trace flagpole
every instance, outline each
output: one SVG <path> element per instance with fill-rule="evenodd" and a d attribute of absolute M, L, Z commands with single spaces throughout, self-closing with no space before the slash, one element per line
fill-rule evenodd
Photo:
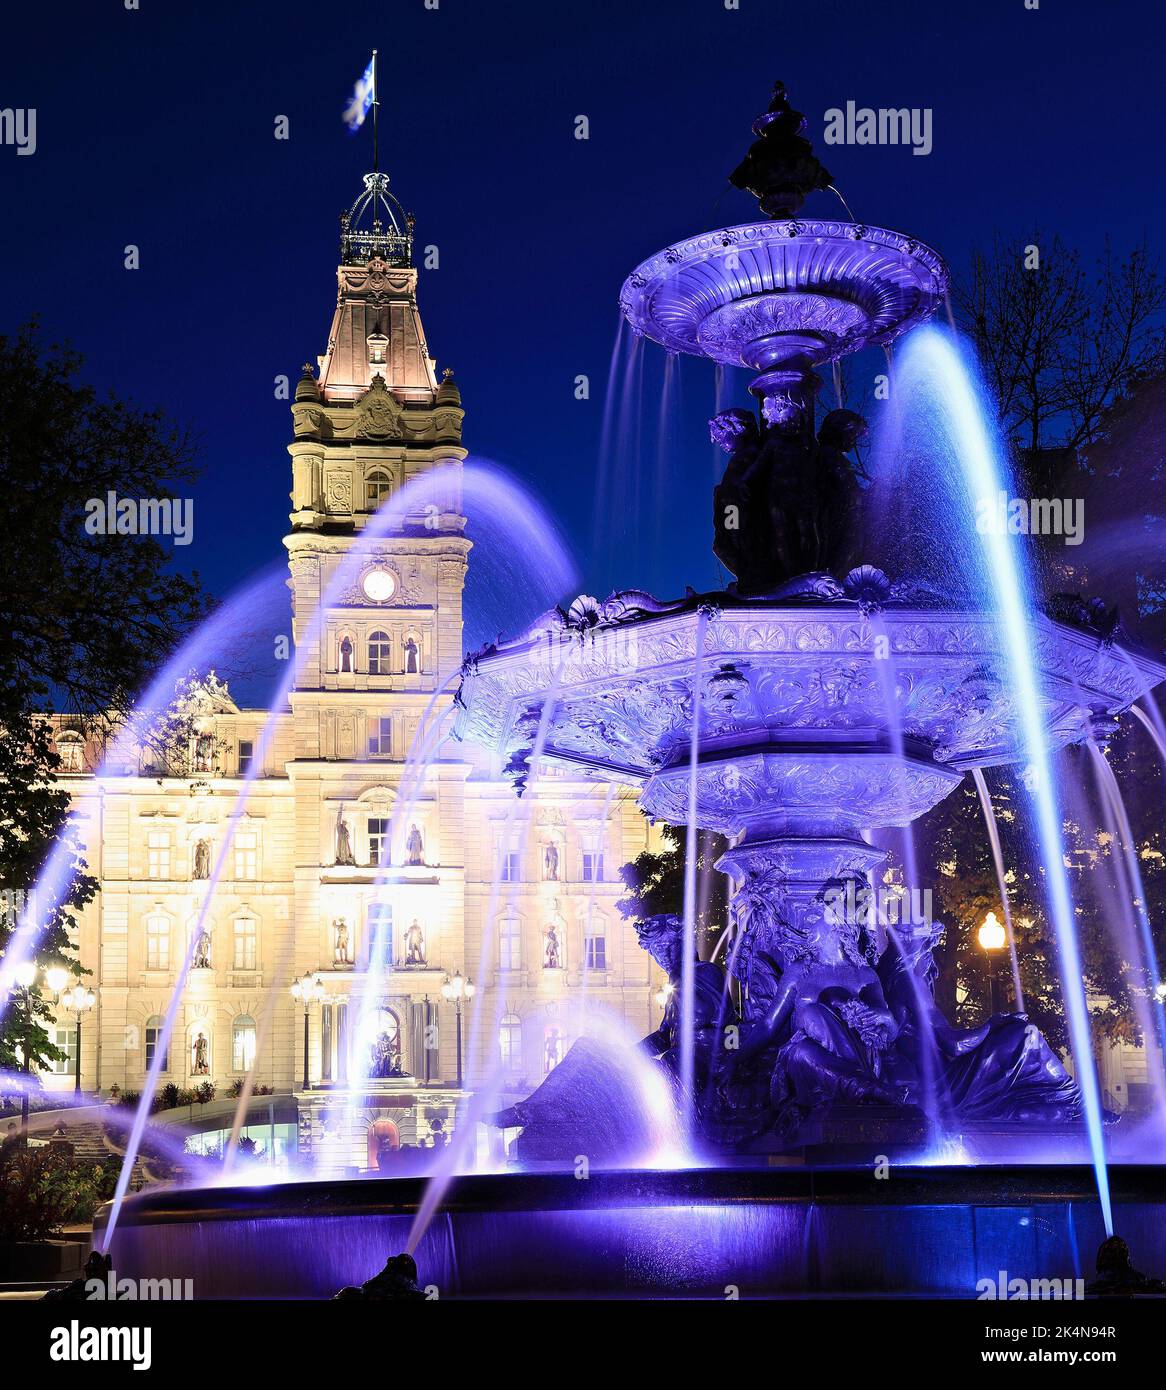
<path fill-rule="evenodd" d="M 378 126 L 378 116 L 379 96 L 377 78 L 377 50 L 373 49 L 372 54 L 373 94 L 372 106 L 373 114 L 374 166 L 374 173 L 379 173 Z M 376 211 L 374 206 L 374 216 Z"/>

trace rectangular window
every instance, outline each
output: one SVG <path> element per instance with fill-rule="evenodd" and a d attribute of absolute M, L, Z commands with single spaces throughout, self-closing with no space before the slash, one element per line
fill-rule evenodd
<path fill-rule="evenodd" d="M 250 831 L 241 831 L 236 833 L 234 841 L 235 880 L 256 880 L 258 873 L 258 833 Z"/>
<path fill-rule="evenodd" d="M 257 969 L 257 938 L 256 923 L 253 918 L 238 918 L 234 924 L 234 969 L 241 971 L 253 971 Z"/>
<path fill-rule="evenodd" d="M 500 924 L 500 969 L 505 970 L 517 970 L 521 968 L 521 922 L 515 917 L 506 917 Z"/>
<path fill-rule="evenodd" d="M 163 1029 L 163 1020 L 159 1018 L 154 1018 L 145 1027 L 145 1063 L 147 1071 L 152 1067 L 158 1048 L 161 1044 Z M 160 1070 L 164 1072 L 169 1072 L 169 1061 L 168 1052 L 163 1058 Z"/>
<path fill-rule="evenodd" d="M 170 879 L 170 837 L 167 831 L 149 831 L 147 838 L 147 870 L 149 879 Z"/>
<path fill-rule="evenodd" d="M 392 751 L 392 717 L 381 717 L 372 721 L 370 726 L 369 743 L 369 752 L 371 756 L 390 756 Z"/>
<path fill-rule="evenodd" d="M 502 855 L 501 868 L 501 882 L 518 882 L 521 876 L 518 852 L 507 852 Z"/>
<path fill-rule="evenodd" d="M 53 1041 L 56 1047 L 66 1053 L 65 1057 L 53 1063 L 53 1072 L 58 1075 L 73 1075 L 75 1071 L 77 1052 L 77 1042 L 76 1029 L 69 1027 L 57 1027 L 54 1031 Z"/>
<path fill-rule="evenodd" d="M 368 821 L 369 866 L 377 866 L 388 862 L 390 818 L 370 817 Z"/>
<path fill-rule="evenodd" d="M 170 932 L 168 919 L 161 917 L 152 917 L 147 920 L 146 929 L 146 968 L 150 970 L 168 970 L 170 965 Z"/>
<path fill-rule="evenodd" d="M 238 775 L 242 777 L 247 775 L 250 770 L 254 754 L 254 745 L 252 740 L 240 740 L 238 748 Z"/>
<path fill-rule="evenodd" d="M 393 957 L 392 905 L 383 903 L 370 903 L 368 909 L 367 923 L 368 931 L 368 958 L 369 966 L 385 969 L 392 968 Z"/>
<path fill-rule="evenodd" d="M 582 857 L 583 881 L 588 882 L 601 882 L 604 878 L 604 869 L 603 852 L 593 853 L 584 852 Z"/>
<path fill-rule="evenodd" d="M 585 944 L 586 948 L 586 969 L 596 971 L 606 971 L 605 935 L 592 935 L 587 937 Z"/>

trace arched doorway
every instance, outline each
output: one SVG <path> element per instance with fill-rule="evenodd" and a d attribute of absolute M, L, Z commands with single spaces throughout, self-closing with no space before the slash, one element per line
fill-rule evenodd
<path fill-rule="evenodd" d="M 391 1155 L 400 1149 L 400 1136 L 398 1128 L 394 1121 L 386 1118 L 381 1118 L 372 1122 L 367 1133 L 367 1160 L 369 1169 L 380 1169 L 391 1164 Z"/>

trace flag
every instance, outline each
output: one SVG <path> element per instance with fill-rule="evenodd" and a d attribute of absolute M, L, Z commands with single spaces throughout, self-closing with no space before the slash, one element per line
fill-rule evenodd
<path fill-rule="evenodd" d="M 355 85 L 352 96 L 343 113 L 343 118 L 349 130 L 353 133 L 361 127 L 370 106 L 375 99 L 375 57 L 370 62 Z"/>

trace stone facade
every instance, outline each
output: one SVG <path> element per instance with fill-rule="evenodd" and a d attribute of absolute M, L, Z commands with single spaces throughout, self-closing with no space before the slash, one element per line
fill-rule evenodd
<path fill-rule="evenodd" d="M 408 756 L 421 726 L 449 728 L 454 674 L 462 661 L 462 596 L 470 548 L 461 511 L 462 400 L 450 373 L 438 382 L 419 318 L 409 233 L 398 227 L 380 255 L 368 237 L 339 266 L 337 307 L 318 371 L 306 366 L 293 402 L 292 507 L 287 546 L 298 673 L 286 709 L 239 710 L 223 686 L 203 695 L 192 725 L 215 755 L 197 777 L 160 774 L 144 765 L 93 772 L 100 758 L 58 723 L 86 859 L 102 890 L 80 916 L 79 950 L 98 1002 L 83 1028 L 82 1079 L 86 1089 L 140 1089 L 183 959 L 193 959 L 162 1079 L 187 1088 L 209 1079 L 222 1091 L 254 1065 L 254 1082 L 283 1093 L 302 1090 L 304 1007 L 290 992 L 292 981 L 316 971 L 324 998 L 307 1006 L 309 1095 L 352 1079 L 360 999 L 377 931 L 388 944 L 374 1027 L 393 1036 L 393 1091 L 405 1142 L 425 1142 L 417 1121 L 427 1098 L 451 1116 L 456 1097 L 456 1017 L 441 984 L 458 970 L 478 987 L 463 1019 L 468 1082 L 501 1070 L 507 1092 L 529 1091 L 578 1034 L 580 1000 L 619 1016 L 633 1034 L 644 1035 L 659 1021 L 658 979 L 614 905 L 623 892 L 617 869 L 648 846 L 652 835 L 633 800 L 562 772 L 547 771 L 518 803 L 495 758 L 447 738 L 419 780 Z M 423 513 L 373 524 L 409 480 L 429 473 L 438 480 Z M 208 874 L 229 839 L 202 941 L 190 940 Z M 300 1098 L 301 1131 L 317 1126 L 323 1100 Z M 64 1068 L 48 1085 L 70 1087 L 72 1067 Z"/>

